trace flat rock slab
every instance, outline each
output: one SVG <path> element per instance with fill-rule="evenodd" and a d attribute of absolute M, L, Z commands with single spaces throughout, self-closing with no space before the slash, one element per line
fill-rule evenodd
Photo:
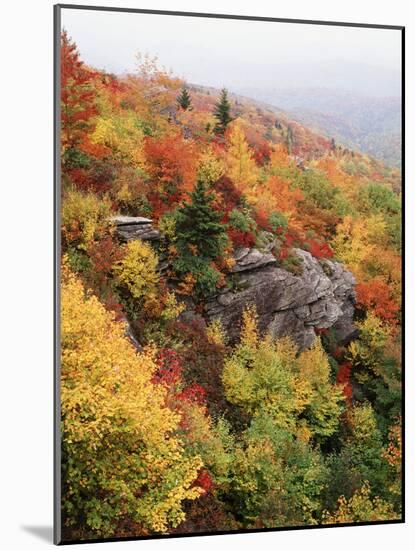
<path fill-rule="evenodd" d="M 231 271 L 235 273 L 239 272 L 256 269 L 264 266 L 277 263 L 276 258 L 270 253 L 264 253 L 256 249 L 252 249 L 250 250 L 245 248 L 237 251 L 234 257 L 236 262 Z"/>
<path fill-rule="evenodd" d="M 158 230 L 153 228 L 151 219 L 143 217 L 136 217 L 119 215 L 111 218 L 110 221 L 116 225 L 116 234 L 119 240 L 123 242 L 140 239 L 141 240 L 159 240 L 162 238 Z"/>
<path fill-rule="evenodd" d="M 152 224 L 153 219 L 149 219 L 144 217 L 137 217 L 118 215 L 119 216 L 114 216 L 110 219 L 114 224 L 118 226 L 129 225 L 133 225 Z"/>

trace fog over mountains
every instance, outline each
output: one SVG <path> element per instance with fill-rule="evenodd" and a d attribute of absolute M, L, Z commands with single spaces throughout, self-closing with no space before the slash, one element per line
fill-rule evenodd
<path fill-rule="evenodd" d="M 383 161 L 390 166 L 400 166 L 401 160 L 401 101 L 400 97 L 389 96 L 383 97 L 377 95 L 365 96 L 352 91 L 346 91 L 321 87 L 297 88 L 256 88 L 251 86 L 238 90 L 243 94 L 268 103 L 287 112 L 290 118 L 303 124 L 330 138 L 334 138 L 336 142 L 350 148 L 356 149 Z"/>
<path fill-rule="evenodd" d="M 290 118 L 310 127 L 348 147 L 355 148 L 395 166 L 400 165 L 401 95 L 401 34 L 398 30 L 252 21 L 126 13 L 65 10 L 62 23 L 76 42 L 85 61 L 93 66 L 119 75 L 134 72 L 136 64 L 134 54 L 138 51 L 157 56 L 161 64 L 186 81 L 219 89 L 225 86 L 231 92 L 265 102 L 288 112 Z"/>

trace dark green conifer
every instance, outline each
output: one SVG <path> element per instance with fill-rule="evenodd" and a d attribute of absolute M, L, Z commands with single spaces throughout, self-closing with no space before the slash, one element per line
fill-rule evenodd
<path fill-rule="evenodd" d="M 190 202 L 184 204 L 177 212 L 176 225 L 176 234 L 179 247 L 182 251 L 186 251 L 189 245 L 194 245 L 197 249 L 197 255 L 203 258 L 209 259 L 213 259 L 219 256 L 223 251 L 226 240 L 225 228 L 221 221 L 221 214 L 215 210 L 212 205 L 214 198 L 213 194 L 209 191 L 203 182 L 198 181 L 192 193 L 190 193 Z"/>
<path fill-rule="evenodd" d="M 191 97 L 189 93 L 188 88 L 184 85 L 182 88 L 180 93 L 177 98 L 177 102 L 180 108 L 184 110 L 191 110 Z"/>
<path fill-rule="evenodd" d="M 233 120 L 230 114 L 230 110 L 231 106 L 228 99 L 228 95 L 227 90 L 223 88 L 220 95 L 219 99 L 216 105 L 215 104 L 214 116 L 217 120 L 214 130 L 216 134 L 221 134 L 223 135 L 225 131 L 228 124 Z"/>

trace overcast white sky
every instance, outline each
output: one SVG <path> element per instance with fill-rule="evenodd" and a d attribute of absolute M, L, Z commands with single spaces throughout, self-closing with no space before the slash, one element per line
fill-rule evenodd
<path fill-rule="evenodd" d="M 401 34 L 398 30 L 231 20 L 98 11 L 62 9 L 62 25 L 77 44 L 83 59 L 92 66 L 116 73 L 131 72 L 134 68 L 134 53 L 139 51 L 158 55 L 160 62 L 188 81 L 218 87 L 225 86 L 234 92 L 243 88 L 312 87 L 320 86 L 347 89 L 365 95 L 400 95 Z"/>

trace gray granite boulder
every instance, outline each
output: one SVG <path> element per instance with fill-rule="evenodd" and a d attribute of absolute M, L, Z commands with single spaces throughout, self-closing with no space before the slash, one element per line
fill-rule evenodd
<path fill-rule="evenodd" d="M 287 335 L 292 337 L 301 349 L 311 346 L 315 339 L 315 329 L 335 327 L 340 340 L 350 339 L 356 332 L 353 322 L 354 304 L 355 295 L 354 290 L 355 280 L 353 276 L 342 264 L 326 260 L 321 263 L 305 250 L 296 249 L 295 253 L 302 260 L 302 274 L 296 275 L 277 266 L 273 255 L 254 249 L 240 249 L 235 254 L 236 263 L 232 270 L 238 278 L 234 291 L 227 289 L 208 299 L 206 305 L 206 314 L 209 320 L 219 319 L 223 326 L 231 342 L 237 341 L 239 335 L 242 312 L 249 305 L 255 305 L 258 315 L 259 328 L 263 333 L 268 332 L 275 338 Z"/>

